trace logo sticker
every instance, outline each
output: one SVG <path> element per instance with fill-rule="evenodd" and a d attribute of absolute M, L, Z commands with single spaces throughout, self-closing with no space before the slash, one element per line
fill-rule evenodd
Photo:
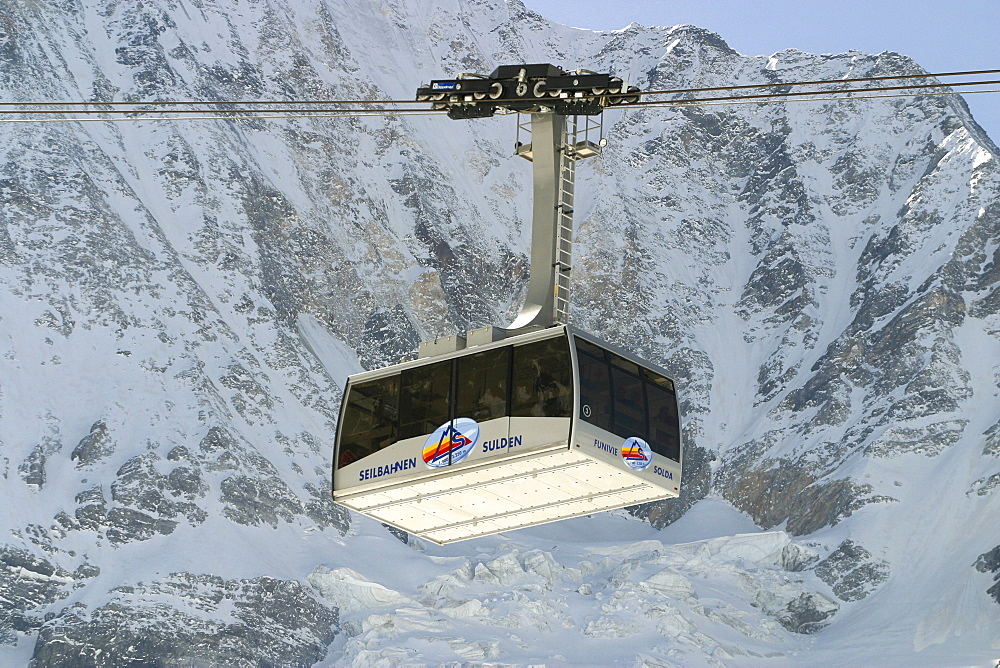
<path fill-rule="evenodd" d="M 478 439 L 480 431 L 478 423 L 469 418 L 458 418 L 453 421 L 446 422 L 434 431 L 424 444 L 422 452 L 423 461 L 430 467 L 437 468 L 448 466 L 459 462 L 466 458 L 473 449 Z"/>
<path fill-rule="evenodd" d="M 635 437 L 631 437 L 624 442 L 621 449 L 622 458 L 629 467 L 635 470 L 644 470 L 650 465 L 652 452 L 651 448 L 643 439 Z"/>

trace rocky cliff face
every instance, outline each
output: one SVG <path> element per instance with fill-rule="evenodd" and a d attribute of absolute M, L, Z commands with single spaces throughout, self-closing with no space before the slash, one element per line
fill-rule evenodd
<path fill-rule="evenodd" d="M 672 370 L 684 392 L 686 489 L 680 500 L 631 510 L 659 529 L 722 499 L 788 544 L 789 557 L 759 546 L 752 557 L 704 543 L 697 567 L 664 545 L 643 556 L 622 544 L 596 562 L 588 546 L 562 556 L 546 535 L 523 532 L 424 554 L 330 503 L 328 476 L 341 381 L 347 373 L 399 361 L 423 339 L 505 321 L 517 310 L 527 274 L 529 172 L 511 153 L 514 121 L 387 117 L 4 124 L 0 150 L 0 481 L 7 504 L 0 544 L 0 655 L 24 663 L 282 663 L 544 659 L 547 644 L 626 636 L 634 620 L 655 619 L 649 661 L 711 662 L 738 655 L 719 629 L 736 629 L 754 660 L 838 646 L 856 628 L 897 629 L 899 661 L 996 653 L 982 620 L 998 621 L 990 518 L 1000 513 L 1000 170 L 996 150 L 957 97 L 920 97 L 609 112 L 605 155 L 579 169 L 573 315 L 575 322 Z M 689 26 L 596 33 L 554 25 L 513 0 L 352 3 L 263 1 L 235 8 L 211 1 L 71 2 L 56 5 L 0 4 L 0 86 L 4 101 L 404 99 L 429 78 L 514 62 L 547 62 L 612 71 L 644 89 L 917 73 L 919 65 L 896 53 L 743 57 L 712 33 Z M 531 609 L 550 632 L 511 631 L 495 642 L 489 631 Z M 390 650 L 403 637 L 419 648 L 405 657 Z M 355 599 L 379 586 L 401 598 Z"/>

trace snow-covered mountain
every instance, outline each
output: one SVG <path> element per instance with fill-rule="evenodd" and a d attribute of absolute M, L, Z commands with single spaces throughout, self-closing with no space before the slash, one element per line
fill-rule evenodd
<path fill-rule="evenodd" d="M 511 117 L 457 122 L 440 117 L 4 123 L 0 143 L 0 480 L 6 511 L 0 515 L 0 663 L 33 665 L 564 664 L 731 665 L 983 664 L 1000 659 L 1000 170 L 998 151 L 956 96 L 629 110 L 606 113 L 607 150 L 578 170 L 574 322 L 671 370 L 681 386 L 687 447 L 682 499 L 441 547 L 399 535 L 330 503 L 329 468 L 340 386 L 346 374 L 411 356 L 420 340 L 510 320 L 526 285 L 530 169 L 512 154 L 515 124 Z M 895 53 L 739 55 L 715 34 L 690 26 L 594 32 L 555 25 L 513 0 L 390 0 L 368 1 L 71 0 L 0 3 L 1 101 L 405 99 L 430 78 L 528 61 L 614 72 L 645 90 L 922 72 L 916 62 Z"/>

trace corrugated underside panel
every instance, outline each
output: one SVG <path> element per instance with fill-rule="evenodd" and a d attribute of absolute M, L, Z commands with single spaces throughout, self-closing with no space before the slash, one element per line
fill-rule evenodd
<path fill-rule="evenodd" d="M 340 502 L 367 515 L 437 543 L 442 544 L 664 498 L 672 495 L 668 491 L 648 483 L 612 465 L 583 456 L 568 449 L 560 450 L 440 479 L 354 496 Z"/>

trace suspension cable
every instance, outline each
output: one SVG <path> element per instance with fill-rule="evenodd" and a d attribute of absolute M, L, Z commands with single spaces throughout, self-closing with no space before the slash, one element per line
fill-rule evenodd
<path fill-rule="evenodd" d="M 699 100 L 682 100 L 655 102 L 646 104 L 646 108 L 667 108 L 709 106 L 723 106 L 782 103 L 802 103 L 818 101 L 842 101 L 868 99 L 926 97 L 979 94 L 986 93 L 1000 93 L 1000 89 L 988 89 L 984 90 L 965 91 L 961 93 L 950 91 L 935 91 L 920 93 L 903 93 L 880 95 L 859 95 L 843 96 L 813 97 L 809 98 L 801 97 L 789 99 L 780 98 L 772 99 L 749 99 L 741 101 L 739 97 L 730 98 L 723 101 L 704 102 Z M 622 106 L 615 109 L 625 109 L 629 107 Z M 879 89 L 868 89 L 875 92 Z"/>
<path fill-rule="evenodd" d="M 99 114 L 211 114 L 215 117 L 224 118 L 229 118 L 228 114 L 240 114 L 255 113 L 254 109 L 178 109 L 156 110 L 131 109 L 121 110 L 86 109 L 60 109 L 18 110 L 0 109 L 0 115 L 20 114 L 39 115 L 50 115 L 67 113 L 92 115 Z M 287 109 L 259 110 L 260 114 L 281 112 L 286 114 L 309 115 L 323 113 L 353 116 L 378 115 L 419 115 L 438 111 L 424 108 L 382 109 L 350 109 L 295 108 Z"/>
<path fill-rule="evenodd" d="M 389 117 L 402 115 L 389 110 L 339 111 L 312 110 L 308 113 L 286 114 L 276 114 L 265 112 L 249 115 L 167 116 L 123 116 L 111 118 L 81 117 L 55 118 L 22 118 L 16 119 L 0 118 L 0 124 L 21 123 L 86 122 L 117 122 L 239 120 L 301 119 L 359 117 Z M 1000 88 L 959 92 L 949 91 L 934 91 L 918 93 L 901 93 L 881 95 L 863 95 L 785 98 L 777 94 L 770 99 L 747 99 L 755 96 L 738 96 L 707 101 L 703 99 L 662 101 L 642 103 L 645 108 L 667 108 L 709 106 L 719 106 L 826 101 L 839 101 L 869 99 L 901 98 L 1000 93 Z M 406 114 L 408 116 L 432 116 L 446 114 L 446 110 L 424 110 Z M 622 110 L 634 105 L 628 105 L 611 108 Z M 879 89 L 873 88 L 864 90 L 876 93 Z M 823 95 L 818 92 L 813 95 Z"/>
<path fill-rule="evenodd" d="M 0 101 L 0 107 L 22 107 L 26 106 L 67 107 L 182 106 L 243 106 L 312 105 L 393 105 L 412 104 L 417 100 L 368 100 L 268 100 L 248 101 L 226 100 L 205 101 L 185 100 L 168 101 L 162 100 L 136 101 L 46 101 L 28 102 Z M 889 75 L 843 79 L 782 82 L 676 89 L 642 92 L 641 95 L 661 95 L 766 88 L 778 88 L 808 85 L 819 85 L 943 77 L 950 76 L 967 76 L 991 74 L 1000 74 L 1000 69 L 897 75 Z M 929 87 L 973 85 L 977 82 L 966 82 L 962 83 L 924 84 Z M 623 97 L 633 95 L 626 92 L 614 94 L 605 93 L 599 96 L 609 98 Z"/>
<path fill-rule="evenodd" d="M 790 98 L 817 95 L 828 95 L 833 94 L 842 95 L 845 100 L 853 97 L 848 93 L 862 93 L 904 90 L 920 90 L 934 88 L 982 85 L 993 85 L 1000 84 L 1000 80 L 986 80 L 982 81 L 930 84 L 914 84 L 895 86 L 887 86 L 864 88 L 854 88 L 834 90 L 785 92 L 781 93 L 767 93 L 747 95 L 711 97 L 674 100 L 643 101 L 632 103 L 626 106 L 642 106 L 667 105 L 677 102 L 698 102 L 739 101 L 770 98 Z M 919 92 L 913 96 L 919 96 Z"/>
<path fill-rule="evenodd" d="M 348 111 L 342 112 L 330 112 L 322 110 L 316 110 L 306 114 L 273 114 L 266 112 L 253 115 L 224 115 L 194 116 L 124 116 L 109 118 L 81 117 L 59 118 L 42 118 L 12 119 L 0 118 L 0 124 L 19 123 L 95 122 L 110 122 L 181 121 L 250 120 L 295 119 L 360 117 L 388 117 L 402 115 L 391 111 L 382 111 L 376 110 L 369 113 Z M 405 115 L 410 116 L 434 116 L 446 114 L 444 110 L 420 110 Z"/>
<path fill-rule="evenodd" d="M 18 115 L 31 117 L 14 119 L 0 118 L 0 123 L 57 122 L 114 122 L 133 121 L 295 119 L 311 118 L 419 116 L 445 114 L 445 110 L 429 110 L 425 108 L 404 108 L 398 109 L 370 108 L 374 105 L 395 104 L 412 104 L 414 100 L 398 101 L 352 100 L 330 101 L 270 101 L 222 101 L 74 102 L 70 103 L 50 102 L 0 102 L 0 116 Z M 963 82 L 913 84 L 806 91 L 790 91 L 665 100 L 644 100 L 616 107 L 622 109 L 630 107 L 661 108 L 683 106 L 709 106 L 754 104 L 804 101 L 828 101 L 954 95 L 961 94 L 954 91 L 931 91 L 927 89 L 1000 84 L 998 79 Z M 588 95 L 578 99 L 599 97 L 612 98 L 628 95 L 655 95 L 845 83 L 1000 73 L 999 69 L 934 74 L 886 76 L 847 79 L 696 88 L 632 93 Z M 319 107 L 272 108 L 256 110 L 253 106 L 303 105 L 353 105 L 364 104 L 362 109 L 331 109 Z M 169 105 L 203 105 L 194 109 L 141 109 L 136 107 L 160 107 Z M 997 93 L 996 89 L 964 91 L 968 94 Z M 74 114 L 68 118 L 35 118 L 40 115 L 56 115 Z M 240 106 L 234 109 L 209 109 L 204 106 Z M 40 106 L 44 109 L 15 109 L 14 106 Z M 113 108 L 79 109 L 83 107 L 133 107 L 125 109 Z M 892 91 L 918 91 L 924 92 L 877 94 Z"/>
<path fill-rule="evenodd" d="M 923 78 L 954 76 L 966 76 L 992 74 L 1000 74 L 1000 68 L 991 70 L 980 70 L 926 74 L 892 75 L 831 80 L 800 81 L 780 83 L 750 84 L 710 87 L 667 90 L 643 92 L 643 95 L 657 95 L 720 91 L 762 88 L 789 87 L 808 85 L 815 85 L 836 84 Z"/>

